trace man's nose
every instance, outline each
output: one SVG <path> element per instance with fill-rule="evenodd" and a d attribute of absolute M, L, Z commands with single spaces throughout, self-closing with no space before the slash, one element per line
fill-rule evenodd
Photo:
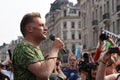
<path fill-rule="evenodd" d="M 45 30 L 48 31 L 48 27 L 46 26 L 45 25 Z"/>

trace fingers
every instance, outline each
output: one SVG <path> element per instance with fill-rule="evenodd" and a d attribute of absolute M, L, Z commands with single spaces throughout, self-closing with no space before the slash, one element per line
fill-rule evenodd
<path fill-rule="evenodd" d="M 111 58 L 112 54 L 110 53 L 108 52 L 110 51 L 106 52 L 103 58 L 103 61 L 104 59 L 107 63 Z"/>
<path fill-rule="evenodd" d="M 64 44 L 62 40 L 60 38 L 56 38 L 54 42 L 53 43 L 53 47 L 57 48 L 62 49 L 64 48 Z"/>
<path fill-rule="evenodd" d="M 61 44 L 62 49 L 64 47 L 64 43 L 63 42 L 60 38 L 56 38 L 57 41 L 58 39 L 58 43 Z"/>

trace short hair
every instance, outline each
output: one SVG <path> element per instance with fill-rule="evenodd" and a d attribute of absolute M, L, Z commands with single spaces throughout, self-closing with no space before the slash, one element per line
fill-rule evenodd
<path fill-rule="evenodd" d="M 34 22 L 34 20 L 33 19 L 38 17 L 41 18 L 41 17 L 40 13 L 36 12 L 31 12 L 33 13 L 28 13 L 24 15 L 21 21 L 20 25 L 20 29 L 23 36 L 25 36 L 25 31 L 26 33 L 25 29 L 27 24 L 28 25 L 30 23 Z"/>
<path fill-rule="evenodd" d="M 70 57 L 75 57 L 77 59 L 76 55 L 75 54 L 71 54 L 71 56 L 70 54 L 68 59 L 72 58 Z"/>

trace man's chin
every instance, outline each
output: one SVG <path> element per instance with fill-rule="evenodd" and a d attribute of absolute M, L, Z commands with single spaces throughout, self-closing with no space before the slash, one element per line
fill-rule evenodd
<path fill-rule="evenodd" d="M 43 40 L 47 39 L 47 36 L 45 36 L 44 35 Z"/>
<path fill-rule="evenodd" d="M 47 36 L 43 36 L 45 37 L 46 40 L 47 38 Z"/>

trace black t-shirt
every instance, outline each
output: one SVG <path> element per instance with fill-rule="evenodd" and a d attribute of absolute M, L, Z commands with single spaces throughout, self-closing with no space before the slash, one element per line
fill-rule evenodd
<path fill-rule="evenodd" d="M 0 80 L 10 80 L 9 77 L 1 73 L 0 74 Z"/>

